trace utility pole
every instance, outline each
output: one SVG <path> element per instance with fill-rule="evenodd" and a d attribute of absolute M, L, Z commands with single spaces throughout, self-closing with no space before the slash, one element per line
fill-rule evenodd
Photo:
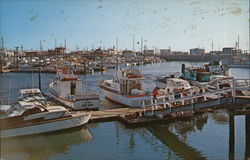
<path fill-rule="evenodd" d="M 134 50 L 134 43 L 135 37 L 133 33 L 133 35 L 133 52 Z"/>
<path fill-rule="evenodd" d="M 118 36 L 116 39 L 116 49 L 118 53 Z"/>
<path fill-rule="evenodd" d="M 143 38 L 141 38 L 141 52 L 143 55 Z"/>
<path fill-rule="evenodd" d="M 55 49 L 57 46 L 57 39 L 55 37 Z"/>
<path fill-rule="evenodd" d="M 4 48 L 4 44 L 3 35 L 1 38 L 1 48 L 3 49 Z"/>
<path fill-rule="evenodd" d="M 238 36 L 238 51 L 239 49 L 239 34 Z"/>
<path fill-rule="evenodd" d="M 42 41 L 40 39 L 40 51 L 42 51 Z"/>
<path fill-rule="evenodd" d="M 212 53 L 213 51 L 213 40 L 212 42 Z"/>
<path fill-rule="evenodd" d="M 15 50 L 14 55 L 14 60 L 17 70 L 18 68 L 18 49 L 19 47 L 18 46 L 14 48 L 17 50 Z"/>
<path fill-rule="evenodd" d="M 64 47 L 66 51 L 66 39 L 64 39 Z"/>

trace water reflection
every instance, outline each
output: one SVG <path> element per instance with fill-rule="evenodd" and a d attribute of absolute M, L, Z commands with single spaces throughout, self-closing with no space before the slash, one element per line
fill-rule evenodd
<path fill-rule="evenodd" d="M 169 129 L 169 128 L 163 125 L 156 125 L 158 126 L 154 126 L 148 127 L 149 131 L 151 131 L 153 135 L 154 135 L 161 141 L 170 149 L 175 152 L 178 156 L 183 158 L 186 159 L 205 159 L 202 156 L 201 152 L 194 148 L 188 145 L 183 141 L 179 139 L 179 137 L 172 133 Z M 171 152 L 169 156 L 171 157 Z"/>
<path fill-rule="evenodd" d="M 216 123 L 221 124 L 228 124 L 229 120 L 229 115 L 227 110 L 225 109 L 221 109 L 219 110 L 215 110 L 212 115 L 211 117 Z"/>
<path fill-rule="evenodd" d="M 235 116 L 229 113 L 229 111 L 225 109 L 215 110 L 213 113 L 206 113 L 200 114 L 196 116 L 192 119 L 184 121 L 181 121 L 169 124 L 160 124 L 147 127 L 148 130 L 171 150 L 168 151 L 169 158 L 171 158 L 172 150 L 178 156 L 184 159 L 207 159 L 202 152 L 187 143 L 188 141 L 188 137 L 191 132 L 195 132 L 198 130 L 202 131 L 204 127 L 207 123 L 209 118 L 215 121 L 215 123 L 225 125 L 226 123 L 229 127 L 228 138 L 229 136 L 228 143 L 229 148 L 228 153 L 228 159 L 235 159 L 235 144 L 237 143 L 237 139 L 235 139 Z M 245 122 L 245 159 L 250 159 L 250 115 L 246 115 Z"/>
<path fill-rule="evenodd" d="M 56 155 L 60 153 L 66 153 L 70 150 L 73 145 L 82 143 L 87 142 L 92 140 L 92 135 L 89 130 L 89 129 L 85 127 L 75 130 L 71 130 L 64 132 L 62 132 L 55 134 L 40 135 L 28 137 L 20 138 L 15 138 L 3 140 L 1 142 L 1 158 L 10 160 L 13 159 L 25 160 L 28 159 L 38 159 L 45 160 L 49 158 L 51 156 Z"/>
<path fill-rule="evenodd" d="M 245 146 L 245 159 L 250 159 L 250 115 L 246 115 L 245 118 L 245 143 L 246 141 Z"/>
<path fill-rule="evenodd" d="M 190 146 L 185 142 L 187 138 L 187 135 L 191 132 L 195 132 L 198 128 L 198 130 L 202 130 L 202 129 L 207 122 L 208 118 L 208 113 L 203 113 L 205 114 L 200 114 L 196 116 L 192 119 L 185 121 L 180 121 L 175 123 L 169 124 L 156 125 L 148 127 L 148 130 L 168 147 L 168 148 L 176 153 L 176 155 L 184 159 L 206 159 L 199 150 Z M 172 158 L 171 157 L 172 154 L 170 150 L 168 153 L 168 158 Z M 174 129 L 181 137 L 181 139 L 178 135 L 174 134 Z"/>

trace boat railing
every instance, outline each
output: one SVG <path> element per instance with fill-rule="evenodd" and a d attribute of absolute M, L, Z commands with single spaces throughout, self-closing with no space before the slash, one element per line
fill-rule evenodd
<path fill-rule="evenodd" d="M 217 84 L 217 89 L 215 90 L 206 90 L 204 87 L 201 91 L 193 93 L 192 87 L 189 92 L 184 94 L 185 93 L 180 93 L 178 97 L 176 97 L 176 93 L 174 96 L 168 95 L 160 95 L 155 98 L 152 97 L 150 101 L 151 101 L 151 103 L 147 103 L 148 100 L 146 100 L 142 101 L 142 106 L 144 109 L 144 113 L 146 110 L 146 108 L 144 107 L 152 106 L 152 113 L 158 105 L 162 105 L 165 107 L 163 108 L 168 108 L 170 111 L 171 112 L 172 105 L 175 103 L 181 103 L 181 105 L 185 105 L 187 101 L 192 107 L 193 107 L 195 103 L 195 100 L 199 99 L 203 99 L 205 101 L 209 100 L 207 99 L 212 99 L 217 100 L 217 103 L 220 104 L 222 104 L 221 103 L 220 99 L 225 96 L 228 98 L 227 96 L 231 97 L 232 98 L 232 102 L 235 102 L 235 99 L 238 93 L 236 92 L 239 91 L 243 91 L 248 89 L 247 87 L 241 86 L 237 86 L 234 84 L 241 80 L 238 79 L 234 79 L 233 81 L 232 79 L 232 83 L 231 87 L 225 87 L 221 89 L 220 90 L 218 82 Z M 245 80 L 244 80 L 245 83 L 249 81 Z"/>

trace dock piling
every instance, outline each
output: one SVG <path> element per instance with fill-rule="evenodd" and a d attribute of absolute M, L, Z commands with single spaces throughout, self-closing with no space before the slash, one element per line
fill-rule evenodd
<path fill-rule="evenodd" d="M 218 104 L 222 103 L 220 101 L 220 92 L 219 91 L 217 92 L 218 96 Z M 220 89 L 219 86 L 218 80 L 217 82 L 217 85 L 216 86 L 218 91 Z"/>
<path fill-rule="evenodd" d="M 166 108 L 166 99 L 164 95 L 163 100 L 163 104 L 165 110 Z"/>
<path fill-rule="evenodd" d="M 193 96 L 192 88 L 190 88 L 190 97 L 192 109 L 194 107 L 193 104 L 194 103 Z"/>
<path fill-rule="evenodd" d="M 152 96 L 151 101 L 152 113 L 153 115 L 154 109 L 153 98 Z"/>
<path fill-rule="evenodd" d="M 236 93 L 235 88 L 235 80 L 233 79 L 231 83 L 232 89 L 231 93 L 232 91 L 233 102 L 234 104 L 235 100 Z"/>
<path fill-rule="evenodd" d="M 146 111 L 145 106 L 145 100 L 142 101 L 143 109 L 144 115 Z"/>

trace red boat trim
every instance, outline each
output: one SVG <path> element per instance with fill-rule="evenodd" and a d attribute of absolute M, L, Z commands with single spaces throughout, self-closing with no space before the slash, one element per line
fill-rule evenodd
<path fill-rule="evenodd" d="M 69 100 L 61 97 L 56 94 L 55 91 L 54 91 L 50 89 L 49 91 L 52 93 L 50 94 L 52 94 L 56 97 L 63 100 L 68 102 L 72 102 L 75 103 L 75 101 L 73 100 Z"/>

